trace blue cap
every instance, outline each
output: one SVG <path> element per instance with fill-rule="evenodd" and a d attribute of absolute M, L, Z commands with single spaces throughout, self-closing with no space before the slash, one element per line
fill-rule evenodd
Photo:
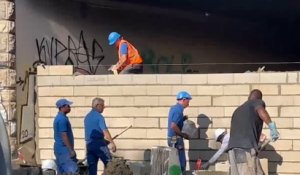
<path fill-rule="evenodd" d="M 59 99 L 56 103 L 56 107 L 59 108 L 63 107 L 65 105 L 70 105 L 74 103 L 70 101 L 69 101 L 66 99 Z"/>

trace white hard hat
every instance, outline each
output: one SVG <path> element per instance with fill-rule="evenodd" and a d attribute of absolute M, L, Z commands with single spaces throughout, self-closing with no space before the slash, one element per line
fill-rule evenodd
<path fill-rule="evenodd" d="M 45 170 L 55 170 L 56 171 L 57 170 L 57 166 L 55 161 L 53 160 L 43 160 L 42 163 L 42 169 Z"/>
<path fill-rule="evenodd" d="M 214 134 L 215 137 L 216 142 L 218 138 L 218 137 L 225 132 L 225 129 L 219 129 L 221 128 L 215 130 L 215 136 Z"/>

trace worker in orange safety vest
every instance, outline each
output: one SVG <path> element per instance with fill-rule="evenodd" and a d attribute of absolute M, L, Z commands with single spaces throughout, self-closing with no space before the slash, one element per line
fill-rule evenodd
<path fill-rule="evenodd" d="M 118 50 L 118 55 L 119 59 L 117 63 L 108 69 L 112 71 L 116 71 L 120 74 L 129 74 L 131 73 L 136 74 L 143 73 L 143 60 L 138 51 L 134 46 L 127 41 L 123 39 L 123 38 L 119 33 L 115 32 L 111 32 L 108 37 L 109 45 L 115 45 Z"/>

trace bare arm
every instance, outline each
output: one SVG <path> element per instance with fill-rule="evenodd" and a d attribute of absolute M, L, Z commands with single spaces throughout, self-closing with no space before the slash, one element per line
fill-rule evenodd
<path fill-rule="evenodd" d="M 66 132 L 62 132 L 61 134 L 62 138 L 63 141 L 66 146 L 69 150 L 73 150 L 73 145 L 71 145 L 71 143 L 68 137 Z"/>
<path fill-rule="evenodd" d="M 258 113 L 260 118 L 268 125 L 272 122 L 270 117 L 268 113 L 262 105 L 260 108 L 259 106 L 256 110 Z"/>
<path fill-rule="evenodd" d="M 116 150 L 116 146 L 113 140 L 109 131 L 110 130 L 105 130 L 103 131 L 105 139 L 109 141 L 110 143 L 111 145 L 112 143 L 112 151 L 115 152 Z"/>
<path fill-rule="evenodd" d="M 116 62 L 115 69 L 117 70 L 124 64 L 127 58 L 127 54 L 123 54 L 122 56 L 121 54 L 121 57 L 117 63 Z"/>
<path fill-rule="evenodd" d="M 172 121 L 171 127 L 176 134 L 186 139 L 189 139 L 188 135 L 184 133 L 182 133 L 177 125 L 173 122 Z"/>

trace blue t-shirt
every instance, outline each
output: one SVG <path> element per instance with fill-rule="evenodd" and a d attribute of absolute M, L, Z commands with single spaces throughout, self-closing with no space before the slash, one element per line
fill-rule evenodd
<path fill-rule="evenodd" d="M 121 54 L 122 55 L 127 55 L 128 53 L 128 47 L 127 43 L 122 43 L 120 48 Z"/>
<path fill-rule="evenodd" d="M 74 147 L 74 138 L 71 125 L 68 118 L 64 113 L 60 112 L 58 112 L 53 123 L 54 133 L 54 141 L 55 139 L 54 147 L 54 151 L 59 154 L 63 153 L 67 153 L 69 151 L 62 139 L 61 133 L 66 132 L 67 134 L 67 136 L 72 146 Z"/>
<path fill-rule="evenodd" d="M 171 127 L 171 123 L 173 122 L 173 123 L 177 124 L 177 125 L 181 131 L 181 128 L 182 130 L 184 120 L 183 115 L 184 108 L 181 104 L 177 103 L 177 104 L 171 107 L 169 111 L 168 120 L 168 137 L 176 136 L 176 134 Z"/>
<path fill-rule="evenodd" d="M 96 140 L 104 140 L 104 136 L 103 131 L 107 130 L 107 128 L 103 115 L 95 110 L 96 109 L 92 109 L 86 116 L 84 121 L 85 133 L 85 140 L 88 144 L 89 143 Z"/>

